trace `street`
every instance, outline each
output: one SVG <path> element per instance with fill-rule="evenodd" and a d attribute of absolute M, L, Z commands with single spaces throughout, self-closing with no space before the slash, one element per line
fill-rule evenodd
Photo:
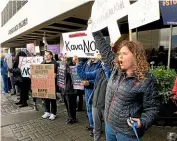
<path fill-rule="evenodd" d="M 77 117 L 78 121 L 76 124 L 70 125 L 65 125 L 66 113 L 67 115 L 66 110 L 64 104 L 58 102 L 58 111 L 56 120 L 52 121 L 40 118 L 43 113 L 43 108 L 41 103 L 39 99 L 38 105 L 39 111 L 34 111 L 32 105 L 32 99 L 30 98 L 28 107 L 20 108 L 16 105 L 15 106 L 15 102 L 17 102 L 16 96 L 10 96 L 10 94 L 7 95 L 9 96 L 4 96 L 4 94 L 1 94 L 1 140 L 4 141 L 91 141 L 94 139 L 93 138 L 89 136 L 87 130 L 86 132 L 86 127 L 88 123 L 84 111 L 82 112 L 77 112 Z M 148 131 L 144 137 L 143 141 L 167 141 L 166 137 L 168 132 L 176 132 L 177 134 L 177 127 L 162 127 L 152 126 Z M 105 136 L 103 131 L 102 140 L 103 141 L 105 141 Z"/>

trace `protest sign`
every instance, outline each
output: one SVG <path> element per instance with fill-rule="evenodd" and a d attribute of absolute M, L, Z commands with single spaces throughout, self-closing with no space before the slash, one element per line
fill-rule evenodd
<path fill-rule="evenodd" d="M 52 64 L 43 64 L 39 65 L 31 65 L 31 81 L 32 95 L 33 97 L 44 98 L 52 99 L 56 99 L 56 91 L 55 82 L 54 65 Z"/>
<path fill-rule="evenodd" d="M 121 34 L 118 26 L 117 21 L 113 21 L 115 22 L 109 23 L 108 28 L 109 33 L 110 37 L 110 41 L 112 45 L 113 44 L 121 37 Z"/>
<path fill-rule="evenodd" d="M 63 55 L 64 53 L 66 57 L 72 57 L 76 56 L 86 58 L 96 58 L 98 52 L 96 48 L 96 44 L 91 33 L 86 31 L 80 31 L 76 32 L 64 33 L 62 34 L 63 38 L 64 46 L 63 51 Z"/>
<path fill-rule="evenodd" d="M 82 84 L 81 86 L 81 81 L 82 81 L 78 75 L 77 76 L 76 66 L 70 66 L 71 72 L 71 76 L 73 84 L 73 88 L 76 89 L 84 90 L 84 86 Z"/>
<path fill-rule="evenodd" d="M 90 30 L 93 32 L 98 31 L 108 26 L 109 23 L 112 22 L 116 21 L 125 16 L 128 15 L 128 9 L 130 5 L 130 4 L 129 0 L 99 0 L 95 0 L 94 5 L 93 3 L 91 15 L 92 23 L 88 28 L 92 28 Z"/>
<path fill-rule="evenodd" d="M 164 25 L 177 25 L 177 0 L 169 0 L 171 1 L 167 0 L 162 0 L 164 1 L 160 1 L 160 7 L 162 15 Z"/>
<path fill-rule="evenodd" d="M 47 45 L 47 50 L 52 52 L 54 54 L 59 54 L 60 52 L 60 45 L 59 44 L 57 45 Z"/>
<path fill-rule="evenodd" d="M 35 53 L 35 47 L 34 43 L 29 43 L 31 44 L 26 44 L 26 46 L 27 50 L 31 53 Z"/>
<path fill-rule="evenodd" d="M 160 19 L 159 2 L 159 0 L 140 0 L 136 2 L 130 6 L 129 14 L 128 15 L 129 29 L 133 29 L 141 26 L 152 22 Z"/>
<path fill-rule="evenodd" d="M 19 66 L 18 66 L 21 70 L 22 77 L 30 77 L 30 65 L 33 64 L 41 64 L 43 60 L 43 57 L 39 56 L 40 57 L 20 57 L 19 60 Z"/>
<path fill-rule="evenodd" d="M 60 67 L 62 66 L 58 67 L 57 78 L 57 85 L 62 88 L 64 89 L 65 87 L 65 76 L 64 72 L 65 74 L 65 69 L 67 69 L 63 66 L 64 67 Z"/>

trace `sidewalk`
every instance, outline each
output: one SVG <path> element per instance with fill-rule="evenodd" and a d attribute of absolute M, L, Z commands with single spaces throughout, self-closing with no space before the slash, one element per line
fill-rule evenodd
<path fill-rule="evenodd" d="M 1 116 L 2 122 L 4 122 L 6 118 L 9 121 L 5 123 L 3 127 L 1 126 L 2 141 L 93 141 L 93 138 L 89 136 L 87 131 L 85 127 L 86 127 L 88 123 L 86 118 L 85 116 L 85 112 L 79 112 L 77 113 L 78 123 L 71 125 L 66 125 L 65 123 L 66 115 L 66 111 L 64 105 L 59 103 L 58 106 L 58 112 L 56 120 L 52 121 L 46 119 L 42 119 L 41 116 L 43 112 L 41 106 L 39 112 L 33 111 L 31 104 L 29 104 L 30 106 L 23 109 L 18 108 L 18 106 L 14 105 L 14 101 L 16 100 L 15 96 L 11 96 L 7 98 L 3 95 L 1 95 L 1 104 L 4 104 L 1 108 L 2 115 Z M 148 131 L 143 140 L 146 141 L 166 141 L 166 138 L 167 132 L 177 132 L 177 127 L 172 128 L 170 127 L 159 127 L 153 126 Z M 101 140 L 102 141 L 106 140 L 105 139 L 104 133 Z M 16 122 L 14 118 L 18 118 L 18 122 L 17 120 Z M 11 119 L 12 120 L 14 120 L 13 124 Z"/>

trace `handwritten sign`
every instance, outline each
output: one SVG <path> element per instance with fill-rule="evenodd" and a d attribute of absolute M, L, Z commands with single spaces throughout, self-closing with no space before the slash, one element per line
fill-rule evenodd
<path fill-rule="evenodd" d="M 159 2 L 159 0 L 140 0 L 131 5 L 128 16 L 129 28 L 129 29 L 133 29 L 141 26 L 152 22 L 160 19 Z"/>
<path fill-rule="evenodd" d="M 70 66 L 71 72 L 71 76 L 73 84 L 73 88 L 76 89 L 84 90 L 84 86 L 82 84 L 81 86 L 81 81 L 82 81 L 78 75 L 77 76 L 76 66 Z"/>
<path fill-rule="evenodd" d="M 76 56 L 86 58 L 96 58 L 98 52 L 96 48 L 96 44 L 91 33 L 92 32 L 83 31 L 80 31 L 76 32 L 64 33 L 62 34 L 64 43 L 63 53 L 68 57 L 72 57 Z"/>
<path fill-rule="evenodd" d="M 177 15 L 176 17 L 177 13 L 177 0 L 169 0 L 171 1 L 167 0 L 163 0 L 165 1 L 160 1 L 160 7 L 163 19 L 164 26 L 165 25 L 177 25 Z"/>
<path fill-rule="evenodd" d="M 130 4 L 129 0 L 95 0 L 94 5 L 93 3 L 91 15 L 92 23 L 90 27 L 92 32 L 98 31 L 108 26 L 109 23 L 112 22 L 116 21 L 125 16 L 128 15 L 128 11 Z"/>
<path fill-rule="evenodd" d="M 22 77 L 30 77 L 30 65 L 35 64 L 41 64 L 43 60 L 43 57 L 39 56 L 40 57 L 20 57 L 19 60 L 19 66 L 18 66 L 21 70 Z"/>
<path fill-rule="evenodd" d="M 60 52 L 60 45 L 59 44 L 57 45 L 47 45 L 47 50 L 52 52 L 54 54 L 59 54 Z"/>
<path fill-rule="evenodd" d="M 39 65 L 31 65 L 31 79 L 32 95 L 33 97 L 44 98 L 52 99 L 56 99 L 55 81 L 54 69 L 54 65 L 52 64 L 43 64 Z"/>

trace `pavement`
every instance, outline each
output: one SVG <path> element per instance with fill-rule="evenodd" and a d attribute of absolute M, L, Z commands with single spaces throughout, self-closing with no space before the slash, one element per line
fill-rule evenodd
<path fill-rule="evenodd" d="M 7 95 L 1 94 L 1 140 L 4 141 L 93 141 L 93 137 L 88 136 L 88 131 L 86 131 L 86 127 L 88 123 L 84 110 L 83 112 L 77 112 L 77 116 L 78 122 L 72 125 L 67 125 L 65 124 L 65 120 L 67 117 L 67 115 L 65 107 L 63 103 L 57 102 L 58 109 L 57 116 L 56 120 L 52 121 L 46 119 L 42 119 L 41 117 L 43 113 L 43 108 L 40 100 L 38 100 L 38 105 L 39 111 L 34 111 L 33 109 L 32 98 L 30 98 L 28 107 L 20 108 L 16 105 L 13 103 L 17 102 L 17 96 L 10 96 L 10 94 Z M 168 132 L 173 132 L 177 133 L 177 127 L 170 127 L 166 126 L 164 127 L 156 126 L 152 126 L 147 132 L 144 137 L 142 141 L 167 141 L 166 137 Z M 105 136 L 104 131 L 102 135 L 101 141 L 105 141 Z"/>

